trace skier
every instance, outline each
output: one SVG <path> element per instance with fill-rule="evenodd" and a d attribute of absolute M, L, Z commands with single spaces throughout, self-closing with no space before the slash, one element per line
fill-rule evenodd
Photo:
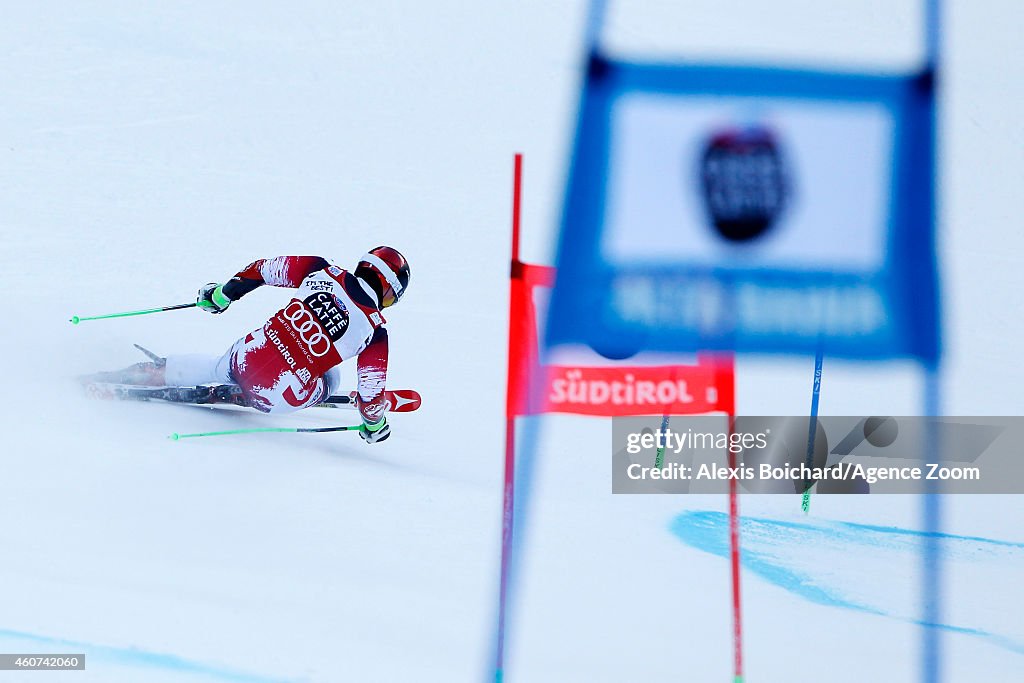
<path fill-rule="evenodd" d="M 284 413 L 316 405 L 332 394 L 339 386 L 339 363 L 357 357 L 358 391 L 357 403 L 363 422 L 359 435 L 370 444 L 390 437 L 384 396 L 388 355 L 388 337 L 382 310 L 395 304 L 404 294 L 410 281 L 409 263 L 396 249 L 382 245 L 367 252 L 351 273 L 318 256 L 282 256 L 254 261 L 224 284 L 210 283 L 199 289 L 196 306 L 212 314 L 224 313 L 232 303 L 263 284 L 299 289 L 289 303 L 260 327 L 236 341 L 223 355 L 181 354 L 161 358 L 150 354 L 154 361 L 138 363 L 124 370 L 94 375 L 88 380 L 150 386 L 192 386 L 217 383 L 237 385 L 240 391 L 231 401 L 269 413 Z"/>

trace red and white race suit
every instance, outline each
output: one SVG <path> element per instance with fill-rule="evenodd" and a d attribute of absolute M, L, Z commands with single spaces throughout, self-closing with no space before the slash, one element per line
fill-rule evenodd
<path fill-rule="evenodd" d="M 281 256 L 276 258 L 256 260 L 224 285 L 223 291 L 230 299 L 237 299 L 262 284 L 298 289 L 292 299 L 262 326 L 235 342 L 226 356 L 228 374 L 246 393 L 254 407 L 264 412 L 289 412 L 314 405 L 326 398 L 335 387 L 325 377 L 332 368 L 353 357 L 357 358 L 359 405 L 363 418 L 370 422 L 379 422 L 385 411 L 384 395 L 388 355 L 387 331 L 372 290 L 353 274 L 316 256 Z"/>

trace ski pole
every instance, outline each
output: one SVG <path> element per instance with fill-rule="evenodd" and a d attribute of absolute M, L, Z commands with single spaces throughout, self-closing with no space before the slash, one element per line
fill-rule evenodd
<path fill-rule="evenodd" d="M 655 466 L 656 469 L 663 469 L 665 446 L 663 442 L 661 447 L 658 448 L 656 453 Z M 661 428 L 662 433 L 666 434 L 669 424 L 669 415 L 665 414 L 662 419 Z M 665 438 L 667 441 L 667 436 Z"/>
<path fill-rule="evenodd" d="M 806 467 L 810 470 L 813 466 L 814 451 L 821 384 L 823 363 L 823 347 L 819 344 L 816 354 L 809 422 L 809 431 L 806 461 Z M 808 515 L 811 495 L 810 489 L 814 482 L 812 481 L 807 483 L 802 495 L 801 510 Z"/>
<path fill-rule="evenodd" d="M 362 425 L 355 425 L 353 426 L 343 426 L 316 428 L 289 428 L 285 427 L 275 428 L 255 428 L 234 430 L 218 431 L 195 433 L 172 433 L 168 438 L 174 441 L 187 438 L 257 433 L 270 433 L 274 432 L 285 433 L 320 433 L 346 431 L 353 431 L 361 429 Z"/>
<path fill-rule="evenodd" d="M 76 325 L 83 321 L 112 318 L 134 316 L 167 311 L 196 307 L 198 305 L 194 302 L 163 307 L 133 311 L 81 317 L 76 315 L 71 317 L 69 321 Z"/>

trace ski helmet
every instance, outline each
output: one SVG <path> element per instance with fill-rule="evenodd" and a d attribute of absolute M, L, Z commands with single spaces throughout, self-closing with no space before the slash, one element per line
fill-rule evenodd
<path fill-rule="evenodd" d="M 410 278 L 410 267 L 404 256 L 395 249 L 387 246 L 379 246 L 372 249 L 364 255 L 357 265 L 355 275 L 366 282 L 374 291 L 382 308 L 389 307 L 398 301 L 403 295 L 408 285 Z"/>

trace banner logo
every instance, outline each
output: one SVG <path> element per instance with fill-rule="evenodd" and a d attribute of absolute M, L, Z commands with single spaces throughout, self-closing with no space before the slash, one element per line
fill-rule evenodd
<path fill-rule="evenodd" d="M 705 146 L 701 159 L 701 186 L 706 209 L 718 235 L 732 242 L 743 242 L 759 238 L 771 228 L 786 204 L 787 182 L 776 136 L 766 128 L 758 126 L 742 129 L 727 129 L 714 133 Z"/>

